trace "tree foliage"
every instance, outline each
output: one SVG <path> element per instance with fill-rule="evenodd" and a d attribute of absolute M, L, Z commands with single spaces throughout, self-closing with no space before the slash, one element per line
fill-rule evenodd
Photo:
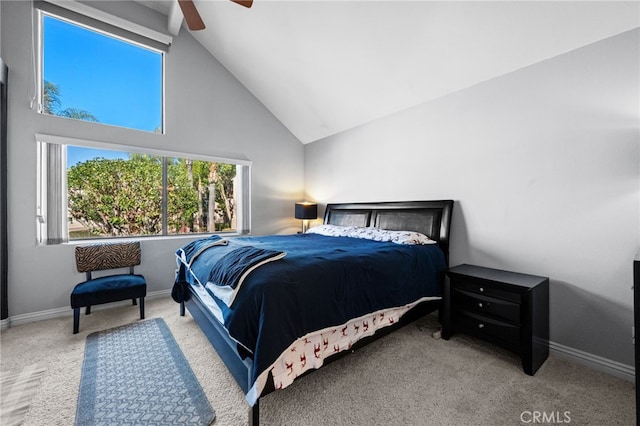
<path fill-rule="evenodd" d="M 64 108 L 62 107 L 61 92 L 59 87 L 55 84 L 45 80 L 43 90 L 43 112 L 52 115 L 94 122 L 99 122 L 98 118 L 88 111 L 72 107 Z"/>
<path fill-rule="evenodd" d="M 117 159 L 95 158 L 75 165 L 69 168 L 67 175 L 69 217 L 87 228 L 92 236 L 106 236 L 155 235 L 162 234 L 163 211 L 162 158 L 140 154 L 132 154 L 129 159 Z M 169 234 L 214 231 L 234 228 L 235 212 L 233 194 L 233 182 L 235 175 L 235 165 L 178 159 L 167 159 L 167 225 Z M 210 180 L 212 167 L 219 171 L 214 181 Z M 214 212 L 213 218 L 207 213 L 211 204 Z M 215 191 L 213 199 L 209 191 L 212 187 Z"/>
<path fill-rule="evenodd" d="M 93 235 L 114 236 L 143 235 L 162 234 L 162 164 L 159 158 L 135 154 L 129 160 L 97 158 L 72 166 L 67 172 L 69 216 L 87 227 Z"/>
<path fill-rule="evenodd" d="M 232 164 L 216 163 L 198 160 L 178 159 L 173 159 L 168 168 L 169 192 L 168 199 L 169 225 L 177 230 L 176 232 L 211 232 L 231 229 L 235 229 L 235 202 L 233 190 L 234 179 L 236 175 L 236 166 Z M 210 217 L 209 211 L 213 211 L 213 218 Z"/>

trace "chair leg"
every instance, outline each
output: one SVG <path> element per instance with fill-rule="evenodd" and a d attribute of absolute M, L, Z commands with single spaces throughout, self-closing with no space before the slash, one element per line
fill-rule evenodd
<path fill-rule="evenodd" d="M 86 305 L 85 314 L 85 315 L 89 315 L 91 312 L 91 307 L 89 304 L 87 307 Z"/>
<path fill-rule="evenodd" d="M 132 298 L 132 304 L 135 305 L 137 304 L 137 302 L 135 298 Z"/>
<path fill-rule="evenodd" d="M 73 311 L 74 311 L 73 316 L 74 316 L 73 321 L 73 334 L 77 334 L 79 330 L 80 309 L 81 308 L 74 308 Z"/>
<path fill-rule="evenodd" d="M 144 297 L 140 297 L 139 299 L 140 313 L 140 319 L 144 319 L 145 318 L 144 309 Z"/>

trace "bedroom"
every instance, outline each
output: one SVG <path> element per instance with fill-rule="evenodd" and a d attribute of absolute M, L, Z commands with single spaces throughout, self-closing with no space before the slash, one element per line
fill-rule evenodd
<path fill-rule="evenodd" d="M 551 277 L 550 313 L 552 350 L 628 379 L 633 376 L 631 264 L 640 242 L 640 149 L 638 139 L 638 32 L 637 3 L 612 4 L 612 22 L 620 22 L 624 30 L 610 31 L 571 49 L 468 87 L 305 145 L 183 28 L 174 39 L 166 63 L 166 134 L 161 136 L 111 127 L 96 129 L 95 125 L 40 115 L 29 109 L 29 89 L 32 85 L 28 2 L 3 0 L 1 6 L 2 58 L 10 66 L 9 118 L 9 313 L 11 326 L 69 314 L 68 299 L 71 288 L 80 278 L 73 265 L 73 245 L 35 246 L 35 215 L 24 213 L 36 205 L 36 176 L 35 133 L 171 150 L 179 144 L 187 151 L 203 154 L 241 153 L 252 161 L 252 232 L 257 234 L 292 233 L 300 228 L 292 216 L 293 203 L 307 197 L 319 202 L 413 200 L 451 198 L 456 200 L 452 229 L 451 264 L 472 263 Z M 144 241 L 144 261 L 139 270 L 149 281 L 149 292 L 166 296 L 173 279 L 175 241 L 152 239 Z M 167 18 L 136 3 L 106 2 L 100 7 L 163 32 Z"/>

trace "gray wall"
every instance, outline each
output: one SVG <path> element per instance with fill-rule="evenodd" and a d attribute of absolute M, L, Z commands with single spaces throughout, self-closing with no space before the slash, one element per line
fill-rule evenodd
<path fill-rule="evenodd" d="M 69 306 L 69 295 L 75 284 L 83 279 L 83 275 L 75 272 L 73 245 L 36 247 L 36 153 L 35 132 L 168 150 L 214 155 L 240 153 L 253 161 L 251 210 L 253 234 L 295 232 L 300 225 L 293 217 L 293 204 L 303 195 L 303 145 L 233 77 L 183 29 L 170 48 L 166 58 L 166 136 L 40 115 L 29 107 L 29 93 L 33 93 L 33 75 L 31 63 L 30 2 L 3 0 L 1 4 L 2 54 L 10 69 L 8 145 L 9 220 L 9 313 L 11 317 Z M 175 265 L 174 251 L 188 239 L 143 239 L 143 262 L 138 271 L 147 277 L 150 292 L 169 289 L 173 281 Z M 165 25 L 165 18 L 138 4 L 126 2 L 106 2 L 98 7 L 161 31 Z"/>
<path fill-rule="evenodd" d="M 551 278 L 551 341 L 628 365 L 633 365 L 631 264 L 639 243 L 639 74 L 640 30 L 634 30 L 354 129 L 305 146 L 305 189 L 307 197 L 321 202 L 413 200 L 449 198 L 456 199 L 452 228 L 451 264 L 470 263 L 546 276 Z"/>
<path fill-rule="evenodd" d="M 303 146 L 247 91 L 184 30 L 175 38 L 166 60 L 167 135 L 162 136 L 39 115 L 28 107 L 33 79 L 30 48 L 29 1 L 1 1 L 1 53 L 10 68 L 9 131 L 9 315 L 14 316 L 67 307 L 70 290 L 83 277 L 74 270 L 73 245 L 38 247 L 35 243 L 36 163 L 34 134 L 38 132 L 154 148 L 207 154 L 242 153 L 254 162 L 252 181 L 252 230 L 257 234 L 295 232 L 300 224 L 291 218 L 293 201 L 303 198 L 303 184 L 307 197 L 323 202 L 455 198 L 451 264 L 466 262 L 549 276 L 551 280 L 551 337 L 554 342 L 633 366 L 631 278 L 631 262 L 640 240 L 640 153 L 638 127 L 639 31 L 626 33 L 310 145 Z M 143 239 L 143 263 L 138 270 L 147 276 L 151 292 L 170 288 L 173 278 L 173 250 L 186 239 Z M 140 5 L 126 2 L 106 2 L 99 7 L 161 31 L 165 19 Z"/>

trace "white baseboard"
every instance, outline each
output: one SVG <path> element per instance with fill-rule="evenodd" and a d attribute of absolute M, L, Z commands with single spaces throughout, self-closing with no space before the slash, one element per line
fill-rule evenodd
<path fill-rule="evenodd" d="M 11 319 L 9 318 L 7 318 L 0 321 L 0 330 L 4 330 L 10 327 L 11 323 Z"/>
<path fill-rule="evenodd" d="M 549 342 L 550 352 L 577 363 L 628 381 L 635 382 L 635 367 L 624 364 L 602 357 L 595 355 L 577 349 L 571 348 L 551 341 Z"/>
<path fill-rule="evenodd" d="M 12 316 L 5 320 L 3 320 L 2 329 L 8 328 L 10 326 L 19 325 L 28 323 L 73 315 L 73 310 L 69 307 L 62 307 L 48 310 Z M 156 291 L 147 293 L 145 300 L 153 299 L 170 296 L 171 292 L 171 288 L 166 290 Z M 92 311 L 104 309 L 118 305 L 130 304 L 131 300 L 124 300 L 126 301 L 117 302 L 101 305 L 91 306 Z M 8 321 L 7 326 L 4 325 L 4 321 Z"/>

